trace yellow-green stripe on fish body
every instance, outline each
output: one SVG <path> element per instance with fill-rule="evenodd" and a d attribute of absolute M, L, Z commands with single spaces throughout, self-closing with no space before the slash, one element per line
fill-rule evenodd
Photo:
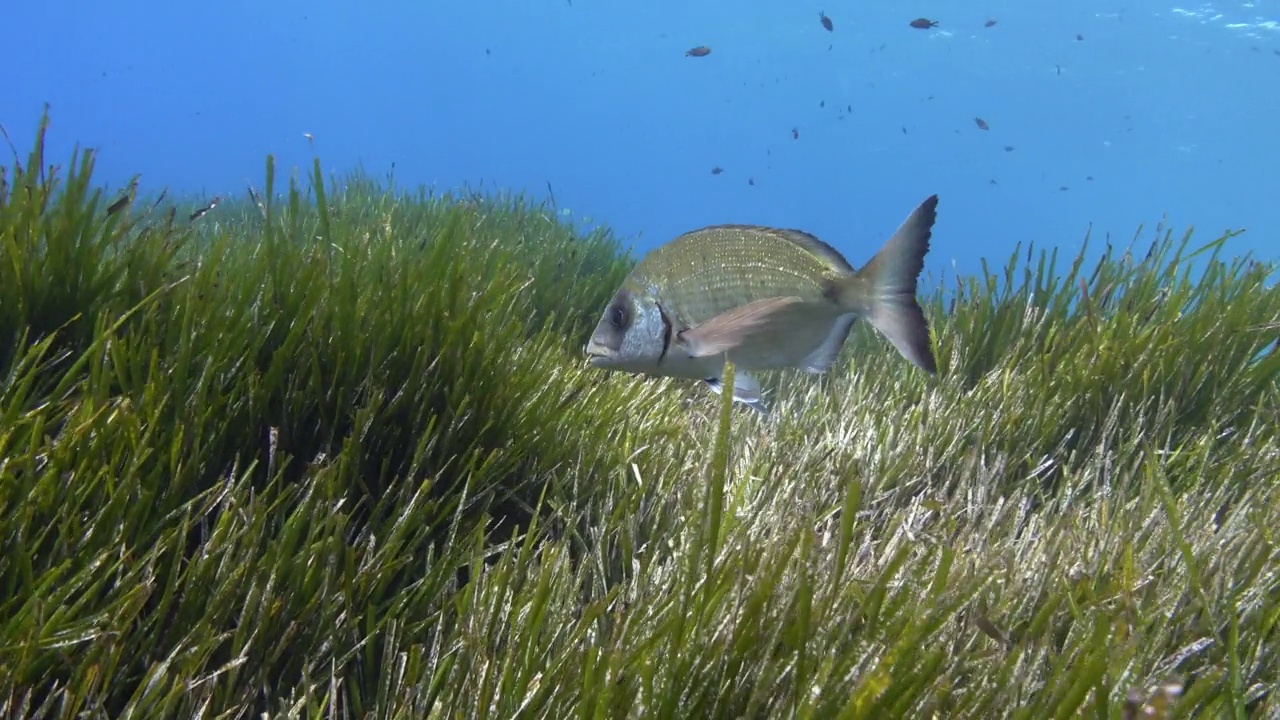
<path fill-rule="evenodd" d="M 761 409 L 758 383 L 750 371 L 789 367 L 822 373 L 832 365 L 858 316 L 867 319 L 910 361 L 932 374 L 936 369 L 925 320 L 915 297 L 917 278 L 927 252 L 937 204 L 936 194 L 919 205 L 866 267 L 856 271 L 834 247 L 803 231 L 743 225 L 712 226 L 685 234 L 648 254 L 627 278 L 606 309 L 585 351 L 594 366 L 661 376 L 702 378 L 716 388 L 726 357 L 736 364 L 735 398 Z"/>

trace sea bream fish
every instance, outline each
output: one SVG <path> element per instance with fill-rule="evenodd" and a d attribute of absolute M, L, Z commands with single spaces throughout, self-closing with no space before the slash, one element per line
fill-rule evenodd
<path fill-rule="evenodd" d="M 917 281 L 929 244 L 938 198 L 934 194 L 918 206 L 865 266 L 856 270 L 834 247 L 804 231 L 749 225 L 717 225 L 686 233 L 649 253 L 632 271 L 610 302 L 585 349 L 588 360 L 595 367 L 650 375 L 702 379 L 718 392 L 725 359 L 735 362 L 734 399 L 765 412 L 755 371 L 796 367 L 815 374 L 831 368 L 858 317 L 867 320 L 909 361 L 930 374 L 937 372 L 927 322 L 916 299 Z"/>

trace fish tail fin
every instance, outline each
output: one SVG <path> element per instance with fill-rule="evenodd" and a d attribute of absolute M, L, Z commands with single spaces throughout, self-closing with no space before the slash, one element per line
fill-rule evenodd
<path fill-rule="evenodd" d="M 936 215 L 937 195 L 932 195 L 919 205 L 873 258 L 857 272 L 833 282 L 830 293 L 839 305 L 862 316 L 887 338 L 904 357 L 926 372 L 936 373 L 936 361 L 932 352 L 927 322 L 916 298 L 918 276 L 922 269 Z"/>

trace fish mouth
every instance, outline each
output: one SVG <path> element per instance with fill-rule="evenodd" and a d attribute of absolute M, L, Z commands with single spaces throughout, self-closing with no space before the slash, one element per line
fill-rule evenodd
<path fill-rule="evenodd" d="M 594 341 L 588 343 L 585 349 L 586 360 L 589 365 L 596 367 L 603 367 L 609 365 L 612 354 L 611 351 Z"/>

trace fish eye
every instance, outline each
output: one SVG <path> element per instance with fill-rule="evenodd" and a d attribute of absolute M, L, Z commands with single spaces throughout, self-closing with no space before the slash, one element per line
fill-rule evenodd
<path fill-rule="evenodd" d="M 611 325 L 617 329 L 621 329 L 625 327 L 627 323 L 627 308 L 621 303 L 616 303 L 610 307 L 608 314 L 608 318 Z"/>

